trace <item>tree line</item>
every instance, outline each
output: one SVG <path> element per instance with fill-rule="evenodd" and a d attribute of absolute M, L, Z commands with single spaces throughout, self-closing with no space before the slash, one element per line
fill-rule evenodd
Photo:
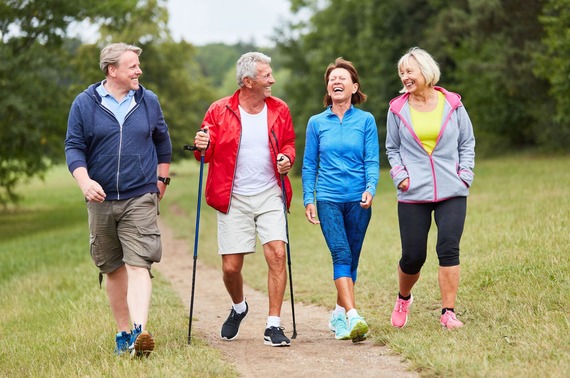
<path fill-rule="evenodd" d="M 171 132 L 175 160 L 186 158 L 180 146 L 191 141 L 209 104 L 219 97 L 231 94 L 236 88 L 234 69 L 236 59 L 245 51 L 260 50 L 270 55 L 277 82 L 272 92 L 289 103 L 296 129 L 300 158 L 304 144 L 304 132 L 309 116 L 321 111 L 325 86 L 323 77 L 326 66 L 339 56 L 354 62 L 360 74 L 362 87 L 369 100 L 361 107 L 375 115 L 382 143 L 385 133 L 385 120 L 389 100 L 397 95 L 401 85 L 395 68 L 399 57 L 411 47 L 418 46 L 430 52 L 440 64 L 442 73 L 441 85 L 460 94 L 473 122 L 478 142 L 477 152 L 484 155 L 499 154 L 518 148 L 565 151 L 570 140 L 570 99 L 567 95 L 570 83 L 570 0 L 530 0 L 523 2 L 512 0 L 290 0 L 293 14 L 306 12 L 310 15 L 275 27 L 274 47 L 258 47 L 254 41 L 230 46 L 222 44 L 196 46 L 184 41 L 174 42 L 167 27 L 168 13 L 165 0 L 9 0 L 0 3 L 0 205 L 18 201 L 17 185 L 29 178 L 43 175 L 51 165 L 64 162 L 63 145 L 69 108 L 74 97 L 92 83 L 104 79 L 98 65 L 100 48 L 111 42 L 122 41 L 142 47 L 142 84 L 157 93 Z M 99 39 L 94 43 L 87 43 L 69 34 L 69 24 L 86 21 L 99 27 Z"/>
<path fill-rule="evenodd" d="M 439 63 L 442 74 L 439 84 L 460 94 L 472 120 L 476 134 L 478 155 L 495 155 L 523 148 L 551 151 L 567 151 L 570 140 L 570 96 L 566 95 L 570 87 L 570 0 L 415 0 L 332 0 L 324 2 L 317 0 L 291 0 L 292 6 L 295 11 L 308 10 L 312 15 L 309 20 L 294 22 L 282 29 L 277 40 L 280 52 L 286 60 L 285 65 L 292 73 L 285 92 L 301 133 L 309 116 L 322 110 L 321 99 L 325 92 L 323 76 L 326 66 L 339 56 L 352 61 L 358 70 L 363 91 L 368 94 L 368 101 L 361 107 L 375 115 L 379 129 L 380 140 L 384 140 L 386 116 L 389 101 L 398 95 L 402 86 L 398 77 L 396 65 L 400 57 L 411 47 L 418 46 L 430 52 Z"/>

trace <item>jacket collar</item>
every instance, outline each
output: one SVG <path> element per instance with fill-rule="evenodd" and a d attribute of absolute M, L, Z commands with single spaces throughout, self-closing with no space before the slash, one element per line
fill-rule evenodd
<path fill-rule="evenodd" d="M 461 100 L 461 96 L 456 93 L 448 91 L 445 88 L 437 86 L 433 86 L 435 90 L 441 92 L 444 96 L 446 101 L 448 102 L 452 109 L 462 106 Z M 405 92 L 404 94 L 391 100 L 390 103 L 390 110 L 395 113 L 400 113 L 403 108 L 407 103 L 408 98 L 410 94 Z"/>

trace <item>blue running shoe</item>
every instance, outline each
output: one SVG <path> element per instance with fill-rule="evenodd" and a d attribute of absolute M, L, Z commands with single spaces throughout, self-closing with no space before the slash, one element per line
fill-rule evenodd
<path fill-rule="evenodd" d="M 143 356 L 147 357 L 151 353 L 154 348 L 154 340 L 151 334 L 147 331 L 141 329 L 141 325 L 134 324 L 134 329 L 131 334 L 131 338 L 129 348 L 130 352 L 132 356 Z"/>
<path fill-rule="evenodd" d="M 346 315 L 343 313 L 339 313 L 335 315 L 332 311 L 331 317 L 329 321 L 329 328 L 335 332 L 335 339 L 340 340 L 346 340 L 351 339 L 350 330 L 349 332 L 348 325 L 346 319 Z"/>
<path fill-rule="evenodd" d="M 350 337 L 354 343 L 359 342 L 365 340 L 367 336 L 368 330 L 369 332 L 369 327 L 363 317 L 358 316 L 353 317 L 349 317 Z"/>
<path fill-rule="evenodd" d="M 116 334 L 116 343 L 115 354 L 120 355 L 128 351 L 131 338 L 131 334 L 125 331 L 123 331 Z"/>

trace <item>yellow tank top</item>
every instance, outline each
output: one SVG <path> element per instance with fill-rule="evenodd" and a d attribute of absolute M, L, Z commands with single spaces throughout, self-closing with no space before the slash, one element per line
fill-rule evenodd
<path fill-rule="evenodd" d="M 413 129 L 420 140 L 425 150 L 431 155 L 436 144 L 441 127 L 445 100 L 444 95 L 440 92 L 438 92 L 438 104 L 434 110 L 427 112 L 418 111 L 410 107 Z"/>

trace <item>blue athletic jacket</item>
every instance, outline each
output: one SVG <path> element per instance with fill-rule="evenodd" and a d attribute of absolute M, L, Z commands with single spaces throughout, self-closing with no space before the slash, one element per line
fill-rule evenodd
<path fill-rule="evenodd" d="M 67 133 L 65 141 L 65 151 L 68 168 L 72 172 L 79 167 L 86 167 L 90 178 L 101 185 L 106 194 L 106 200 L 122 200 L 150 193 L 158 193 L 157 180 L 157 167 L 159 163 L 170 163 L 172 152 L 170 137 L 157 96 L 140 85 L 135 94 L 136 105 L 128 112 L 122 127 L 111 112 L 102 105 L 102 100 L 95 88 L 102 83 L 97 83 L 90 86 L 76 97 L 69 113 Z"/>
<path fill-rule="evenodd" d="M 371 113 L 359 109 L 352 106 L 345 114 L 341 123 L 338 116 L 332 112 L 330 105 L 325 111 L 310 118 L 307 126 L 305 147 L 302 171 L 302 180 L 304 200 L 304 206 L 314 202 L 316 193 L 317 200 L 335 202 L 339 203 L 360 201 L 363 192 L 367 191 L 374 196 L 379 178 L 379 147 L 377 127 L 374 117 Z"/>

